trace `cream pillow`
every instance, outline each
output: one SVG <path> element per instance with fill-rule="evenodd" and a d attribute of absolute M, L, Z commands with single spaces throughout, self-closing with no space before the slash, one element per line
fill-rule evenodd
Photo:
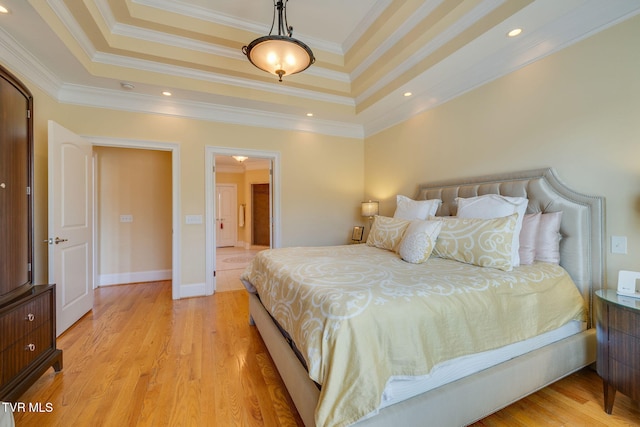
<path fill-rule="evenodd" d="M 443 225 L 432 253 L 437 256 L 483 267 L 491 267 L 506 271 L 512 270 L 512 252 L 511 248 L 517 217 L 517 213 L 506 217 L 491 219 L 483 219 L 448 217 L 439 217 L 431 218 L 441 220 Z"/>
<path fill-rule="evenodd" d="M 396 251 L 397 248 L 402 239 L 404 233 L 411 221 L 381 216 L 375 216 L 373 223 L 366 242 L 367 245 L 389 250 Z"/>
<path fill-rule="evenodd" d="M 561 238 L 560 229 L 562 215 L 562 211 L 559 212 L 545 213 L 541 215 L 538 233 L 537 235 L 536 244 L 535 259 L 539 261 L 559 264 L 560 260 L 560 252 L 559 247 Z"/>
<path fill-rule="evenodd" d="M 519 238 L 519 256 L 521 265 L 530 265 L 535 261 L 536 255 L 536 244 L 541 217 L 542 213 L 538 212 L 533 214 L 525 214 Z"/>
<path fill-rule="evenodd" d="M 435 215 L 441 203 L 440 199 L 421 200 L 419 201 L 414 200 L 402 195 L 397 195 L 397 206 L 394 214 L 394 218 L 409 220 L 425 220 L 431 216 Z"/>
<path fill-rule="evenodd" d="M 410 223 L 405 232 L 398 249 L 399 254 L 403 260 L 412 263 L 422 263 L 428 260 L 431 254 L 440 231 L 442 227 L 442 221 L 427 221 L 415 220 Z"/>
<path fill-rule="evenodd" d="M 512 262 L 514 267 L 520 265 L 519 252 L 519 238 L 525 213 L 528 205 L 528 199 L 521 197 L 512 197 L 495 194 L 488 194 L 469 198 L 457 198 L 458 208 L 457 216 L 461 218 L 476 218 L 489 219 L 508 216 L 515 213 L 518 214 L 517 220 L 512 242 Z"/>

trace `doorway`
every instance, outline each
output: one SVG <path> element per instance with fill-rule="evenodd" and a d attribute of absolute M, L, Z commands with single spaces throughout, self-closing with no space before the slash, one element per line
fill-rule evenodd
<path fill-rule="evenodd" d="M 279 217 L 280 213 L 279 190 L 279 153 L 244 149 L 236 149 L 213 147 L 206 147 L 205 167 L 206 197 L 206 218 L 205 222 L 206 236 L 206 267 L 208 273 L 206 277 L 206 295 L 213 294 L 216 289 L 217 277 L 216 265 L 217 261 L 217 237 L 220 231 L 216 220 L 217 206 L 217 186 L 222 183 L 236 183 L 238 188 L 235 211 L 238 234 L 235 249 L 249 252 L 254 244 L 253 215 L 253 206 L 252 185 L 257 184 L 267 184 L 266 213 L 263 218 L 269 230 L 260 237 L 261 249 L 280 246 L 280 240 Z M 220 249 L 225 252 L 229 249 Z"/>
<path fill-rule="evenodd" d="M 163 271 L 159 273 L 163 275 L 170 274 L 170 278 L 172 282 L 172 299 L 179 299 L 184 296 L 190 295 L 181 295 L 181 262 L 180 251 L 181 231 L 179 214 L 180 188 L 180 145 L 176 143 L 171 143 L 133 140 L 99 137 L 85 137 L 95 147 L 103 147 L 126 148 L 169 152 L 171 157 L 171 171 L 170 169 L 171 180 L 170 187 L 161 190 L 171 194 L 171 203 L 170 207 L 171 213 L 171 269 L 170 273 Z M 99 283 L 96 274 L 97 269 L 94 269 L 94 284 Z M 137 220 L 134 215 L 133 220 Z M 129 219 L 125 217 L 125 221 Z M 96 262 L 94 255 L 94 263 Z M 135 278 L 130 279 L 135 281 Z"/>

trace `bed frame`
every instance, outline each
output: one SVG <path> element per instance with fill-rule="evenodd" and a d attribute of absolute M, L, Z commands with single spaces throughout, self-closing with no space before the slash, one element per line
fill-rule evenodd
<path fill-rule="evenodd" d="M 471 197 L 490 193 L 529 198 L 528 213 L 563 211 L 561 230 L 561 265 L 568 271 L 588 304 L 590 314 L 587 331 L 567 338 L 383 409 L 377 415 L 354 424 L 358 426 L 422 425 L 427 418 L 432 426 L 463 426 L 474 422 L 594 362 L 596 358 L 596 344 L 595 329 L 592 325 L 592 300 L 595 291 L 604 287 L 604 198 L 577 193 L 564 185 L 553 170 L 549 168 L 536 170 L 425 184 L 418 187 L 415 200 L 442 199 L 442 204 L 437 215 L 455 215 L 457 210 L 456 197 Z M 319 397 L 319 391 L 255 294 L 250 294 L 249 301 L 251 320 L 257 327 L 267 347 L 306 427 L 315 426 L 314 413 Z"/>

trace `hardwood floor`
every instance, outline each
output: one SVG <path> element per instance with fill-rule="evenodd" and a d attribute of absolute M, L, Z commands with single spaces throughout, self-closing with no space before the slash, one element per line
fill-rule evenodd
<path fill-rule="evenodd" d="M 57 344 L 64 350 L 64 369 L 59 375 L 50 370 L 20 398 L 21 402 L 42 404 L 43 412 L 20 412 L 15 414 L 17 427 L 38 426 L 303 426 L 301 421 L 256 329 L 248 325 L 248 306 L 245 291 L 222 292 L 212 296 L 172 301 L 170 281 L 99 288 L 96 292 L 94 309 L 60 337 Z M 621 394 L 617 394 L 613 415 L 607 415 L 602 408 L 602 384 L 595 372 L 585 369 L 478 422 L 475 426 L 621 426 L 640 425 L 640 406 Z"/>

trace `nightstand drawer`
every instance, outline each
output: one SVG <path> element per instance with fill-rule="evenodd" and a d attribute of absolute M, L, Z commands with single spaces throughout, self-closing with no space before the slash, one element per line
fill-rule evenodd
<path fill-rule="evenodd" d="M 609 352 L 610 357 L 626 365 L 640 369 L 640 339 L 615 329 L 609 329 Z"/>
<path fill-rule="evenodd" d="M 2 383 L 9 380 L 25 368 L 42 354 L 51 348 L 53 341 L 51 324 L 47 322 L 44 325 L 20 339 L 10 347 L 0 353 L 0 370 L 2 374 Z"/>
<path fill-rule="evenodd" d="M 632 399 L 636 400 L 640 400 L 640 388 L 637 383 L 640 379 L 640 369 L 635 369 L 632 367 L 624 364 L 612 359 L 610 362 L 610 377 L 611 381 L 615 386 L 617 390 L 626 395 Z"/>
<path fill-rule="evenodd" d="M 639 315 L 637 311 L 632 311 L 624 308 L 620 308 L 616 310 L 611 310 L 609 320 L 609 327 L 615 329 L 624 331 L 630 335 L 640 339 L 640 326 L 638 323 Z"/>

